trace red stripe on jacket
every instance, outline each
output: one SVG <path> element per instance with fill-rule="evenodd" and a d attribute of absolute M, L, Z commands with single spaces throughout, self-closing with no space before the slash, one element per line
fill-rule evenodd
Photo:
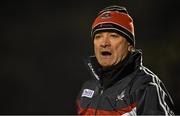
<path fill-rule="evenodd" d="M 123 115 L 124 114 L 132 111 L 132 109 L 136 107 L 136 103 L 133 103 L 126 107 L 118 109 L 115 111 L 105 110 L 90 108 L 88 108 L 84 109 L 86 108 L 81 108 L 80 105 L 79 101 L 77 101 L 78 113 L 78 115 L 91 115 L 95 114 L 96 111 L 96 115 Z"/>

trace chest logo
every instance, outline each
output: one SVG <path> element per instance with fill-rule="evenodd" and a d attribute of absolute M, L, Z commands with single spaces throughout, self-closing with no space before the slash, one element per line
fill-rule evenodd
<path fill-rule="evenodd" d="M 94 91 L 89 89 L 84 89 L 81 97 L 85 97 L 92 98 L 94 93 Z"/>

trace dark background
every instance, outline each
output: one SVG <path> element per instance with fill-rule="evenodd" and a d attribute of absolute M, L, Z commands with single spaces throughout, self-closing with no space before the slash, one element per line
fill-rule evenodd
<path fill-rule="evenodd" d="M 84 81 L 90 78 L 89 73 L 85 67 L 83 61 L 85 57 L 93 53 L 90 33 L 91 25 L 99 10 L 107 6 L 116 4 L 125 6 L 134 20 L 136 39 L 136 48 L 142 49 L 143 55 L 144 65 L 151 69 L 163 81 L 171 95 L 175 103 L 176 113 L 180 114 L 180 89 L 179 85 L 180 79 L 180 52 L 179 54 L 180 46 L 180 21 L 180 17 L 178 1 L 170 0 L 61 0 L 57 1 L 49 0 L 41 0 L 43 1 L 34 0 L 16 1 L 18 0 L 10 1 L 0 1 L 0 27 L 1 31 L 0 38 L 0 114 L 75 114 L 75 100 L 81 86 Z"/>

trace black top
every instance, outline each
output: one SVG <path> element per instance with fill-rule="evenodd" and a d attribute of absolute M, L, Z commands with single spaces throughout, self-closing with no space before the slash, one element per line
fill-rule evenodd
<path fill-rule="evenodd" d="M 151 115 L 155 115 L 159 114 L 164 115 L 172 115 L 174 110 L 173 102 L 169 94 L 162 81 L 153 73 L 148 69 L 142 65 L 142 53 L 137 49 L 135 53 L 129 54 L 127 58 L 122 62 L 110 68 L 104 69 L 99 65 L 95 57 L 91 57 L 87 60 L 87 64 L 88 68 L 93 76 L 94 77 L 84 83 L 79 94 L 77 101 L 78 110 L 78 114 L 91 115 L 97 114 L 101 115 L 105 114 L 112 115 L 118 114 L 119 115 L 127 114 L 136 115 L 143 115 L 147 114 Z"/>

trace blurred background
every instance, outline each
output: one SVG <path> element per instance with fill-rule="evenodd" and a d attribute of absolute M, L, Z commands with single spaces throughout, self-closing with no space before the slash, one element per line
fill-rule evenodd
<path fill-rule="evenodd" d="M 86 57 L 93 54 L 91 39 L 90 35 L 91 25 L 99 10 L 110 5 L 121 5 L 126 7 L 134 20 L 136 39 L 136 48 L 142 49 L 144 65 L 156 73 L 166 86 L 174 101 L 176 110 L 176 114 L 180 114 L 180 89 L 179 85 L 180 79 L 180 44 L 180 32 L 179 28 L 180 24 L 180 20 L 179 5 L 177 0 L 83 0 L 40 0 L 30 0 L 20 1 L 16 0 L 12 1 L 7 0 L 0 2 L 0 27 L 1 31 L 0 38 L 0 114 L 76 114 L 75 100 L 83 82 L 84 82 L 90 78 L 92 78 L 85 66 L 83 60 Z"/>

